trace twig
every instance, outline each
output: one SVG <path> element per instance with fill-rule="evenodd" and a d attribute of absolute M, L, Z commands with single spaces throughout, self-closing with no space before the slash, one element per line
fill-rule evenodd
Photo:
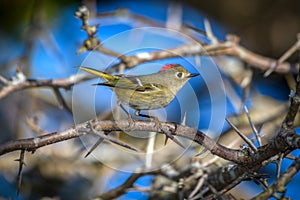
<path fill-rule="evenodd" d="M 204 198 L 207 200 L 218 199 L 219 197 L 227 192 L 238 184 L 243 180 L 246 178 L 248 173 L 245 173 L 243 174 L 238 177 L 228 185 L 220 191 L 218 192 L 213 192 L 215 193 L 209 196 L 210 197 Z"/>
<path fill-rule="evenodd" d="M 296 88 L 295 92 L 293 91 L 291 91 L 290 98 L 290 106 L 288 110 L 288 112 L 282 124 L 282 128 L 285 129 L 289 129 L 293 128 L 294 120 L 298 111 L 300 104 L 300 76 L 298 73 L 296 81 Z"/>
<path fill-rule="evenodd" d="M 125 56 L 120 53 L 104 47 L 102 46 L 100 41 L 95 35 L 98 31 L 98 25 L 89 26 L 89 20 L 88 22 L 90 14 L 89 11 L 87 7 L 83 5 L 84 6 L 79 7 L 77 11 L 75 12 L 75 16 L 80 19 L 81 19 L 82 23 L 82 30 L 84 30 L 87 34 L 88 38 L 84 41 L 82 46 L 81 46 L 77 52 L 77 53 L 81 53 L 87 51 L 96 50 L 105 54 L 120 58 L 124 63 L 125 61 Z"/>
<path fill-rule="evenodd" d="M 22 174 L 23 166 L 25 165 L 24 160 L 25 154 L 25 150 L 21 150 L 19 159 L 14 160 L 19 162 L 19 168 L 17 178 L 17 194 L 18 196 L 21 188 L 22 176 Z"/>
<path fill-rule="evenodd" d="M 0 82 L 1 82 L 5 85 L 7 85 L 9 82 L 6 78 L 1 75 L 0 76 Z"/>
<path fill-rule="evenodd" d="M 91 121 L 89 121 L 88 126 L 91 132 L 99 137 L 98 141 L 95 143 L 85 156 L 86 157 L 100 144 L 105 140 L 107 140 L 118 145 L 123 147 L 137 152 L 138 150 L 135 148 L 129 145 L 124 143 L 119 140 L 109 137 L 101 131 L 99 131 L 95 130 Z M 80 129 L 77 131 L 81 131 L 85 132 L 87 130 L 80 130 Z"/>
<path fill-rule="evenodd" d="M 290 154 L 289 154 L 284 157 L 291 160 L 296 160 L 296 157 Z"/>
<path fill-rule="evenodd" d="M 198 40 L 196 40 L 197 42 L 161 51 L 145 53 L 142 54 L 138 53 L 132 56 L 125 56 L 111 50 L 100 45 L 100 40 L 95 37 L 94 36 L 97 31 L 98 26 L 89 26 L 88 20 L 89 14 L 86 8 L 81 7 L 75 14 L 78 18 L 82 19 L 83 24 L 82 28 L 87 32 L 89 38 L 84 43 L 79 52 L 95 49 L 103 53 L 117 57 L 121 59 L 121 63 L 125 63 L 127 68 L 132 68 L 142 63 L 176 57 L 194 56 L 205 55 L 203 56 L 211 55 L 209 56 L 226 55 L 233 56 L 239 58 L 247 63 L 251 66 L 263 70 L 267 70 L 273 67 L 278 62 L 274 59 L 265 57 L 250 51 L 238 44 L 239 39 L 235 36 L 231 35 L 227 37 L 227 41 L 221 42 L 216 42 L 210 45 L 205 45 Z M 291 63 L 283 62 L 278 64 L 274 71 L 284 74 L 288 73 L 292 73 L 296 74 L 298 72 L 299 64 L 292 65 Z M 118 11 L 102 14 L 96 14 L 99 16 L 112 16 L 114 15 L 119 17 L 123 15 L 127 17 L 132 17 L 132 19 L 139 20 L 146 23 L 152 23 L 151 20 L 141 17 L 126 10 L 126 12 L 118 12 Z M 217 40 L 213 37 L 210 25 L 206 22 L 206 26 L 213 41 Z M 117 64 L 108 72 L 114 72 L 119 64 Z M 158 24 L 153 24 L 153 26 L 162 26 Z"/>
<path fill-rule="evenodd" d="M 260 55 L 250 51 L 241 46 L 233 41 L 227 40 L 227 41 L 216 44 L 207 45 L 203 46 L 198 43 L 193 43 L 161 51 L 148 52 L 147 55 L 144 52 L 143 57 L 139 52 L 135 55 L 129 56 L 126 57 L 126 68 L 132 68 L 142 63 L 158 60 L 177 57 L 196 56 L 213 56 L 226 55 L 236 57 L 248 63 L 251 67 L 256 68 L 263 70 L 269 69 L 276 60 L 266 57 Z M 292 64 L 285 62 L 281 63 L 275 70 L 275 72 L 283 74 L 290 73 L 297 74 L 299 66 L 299 64 L 292 65 Z M 116 71 L 114 70 L 108 71 L 110 72 Z"/>
<path fill-rule="evenodd" d="M 100 137 L 97 141 L 88 151 L 84 157 L 85 158 L 89 156 L 104 140 L 104 138 Z"/>
<path fill-rule="evenodd" d="M 262 145 L 261 140 L 261 138 L 255 126 L 255 125 L 252 120 L 248 110 L 246 106 L 244 106 L 244 109 L 246 113 L 248 120 L 254 133 L 259 146 L 260 146 Z"/>
<path fill-rule="evenodd" d="M 278 65 L 282 63 L 286 60 L 294 53 L 298 50 L 300 49 L 300 33 L 298 36 L 298 39 L 294 45 L 284 53 L 272 67 L 264 73 L 264 77 L 266 77 L 270 75 L 278 66 Z"/>
<path fill-rule="evenodd" d="M 294 130 L 288 130 L 280 129 L 281 132 L 267 144 L 258 148 L 258 151 L 243 159 L 245 160 L 240 164 L 236 164 L 232 166 L 228 166 L 227 169 L 220 168 L 218 173 L 209 175 L 209 182 L 211 182 L 217 190 L 222 190 L 222 189 L 238 179 L 240 176 L 246 172 L 248 173 L 250 171 L 254 172 L 269 163 L 273 160 L 278 158 L 278 154 L 282 152 L 283 153 L 288 153 L 295 149 L 300 147 L 299 140 L 300 136 L 296 135 Z"/>
<path fill-rule="evenodd" d="M 238 132 L 238 134 L 249 146 L 254 152 L 257 152 L 257 149 L 251 140 L 244 135 L 241 131 L 239 131 L 237 127 L 233 124 L 226 118 L 225 119 L 230 126 L 234 129 L 237 134 Z"/>
<path fill-rule="evenodd" d="M 285 154 L 281 153 L 278 159 L 278 162 L 276 163 L 277 167 L 276 174 L 277 180 L 280 176 L 281 166 L 284 155 Z"/>
<path fill-rule="evenodd" d="M 188 200 L 194 200 L 203 199 L 203 195 L 209 191 L 209 187 L 206 186 L 206 187 L 202 189 L 199 193 L 192 198 Z"/>
<path fill-rule="evenodd" d="M 26 117 L 25 120 L 26 123 L 32 131 L 37 133 L 41 135 L 46 134 L 47 132 L 39 127 L 37 124 L 38 119 L 35 117 Z"/>
<path fill-rule="evenodd" d="M 197 194 L 195 193 L 199 192 L 204 183 L 205 179 L 206 181 L 207 175 L 208 174 L 204 174 L 198 181 L 196 186 L 192 192 L 190 194 L 188 198 L 189 199 L 193 199 L 193 197 Z"/>
<path fill-rule="evenodd" d="M 145 175 L 154 174 L 158 173 L 156 172 L 158 171 L 152 171 L 150 172 L 141 172 L 137 173 L 137 172 L 132 174 L 124 183 L 119 186 L 104 193 L 96 197 L 96 199 L 106 200 L 106 199 L 108 200 L 116 198 L 124 194 L 129 190 L 127 189 L 134 187 L 134 185 L 135 181 L 139 179 L 141 177 Z"/>

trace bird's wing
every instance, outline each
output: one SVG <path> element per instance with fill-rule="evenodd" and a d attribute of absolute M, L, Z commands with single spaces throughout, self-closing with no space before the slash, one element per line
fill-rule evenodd
<path fill-rule="evenodd" d="M 120 83 L 115 84 L 108 81 L 107 82 L 99 83 L 93 85 L 104 86 L 105 86 L 117 88 L 133 90 L 134 91 L 143 92 L 147 93 L 148 92 L 161 91 L 166 87 L 162 85 L 154 83 L 147 83 L 145 84 L 129 82 L 130 83 L 126 82 Z"/>
<path fill-rule="evenodd" d="M 166 87 L 162 85 L 154 83 L 148 83 L 141 86 L 139 86 L 134 90 L 141 92 L 143 92 L 148 93 L 146 92 L 164 91 L 162 90 L 166 88 Z"/>

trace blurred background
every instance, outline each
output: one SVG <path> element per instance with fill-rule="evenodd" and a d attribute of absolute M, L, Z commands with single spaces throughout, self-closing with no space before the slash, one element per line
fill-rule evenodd
<path fill-rule="evenodd" d="M 86 4 L 91 10 L 91 24 L 100 24 L 97 36 L 107 48 L 134 55 L 137 51 L 128 52 L 122 40 L 118 43 L 118 38 L 131 37 L 123 33 L 136 28 L 151 26 L 135 19 L 125 17 L 125 7 L 130 12 L 146 17 L 161 25 L 175 27 L 179 23 L 185 23 L 203 30 L 205 17 L 210 21 L 213 32 L 220 41 L 225 40 L 226 34 L 233 33 L 241 38 L 240 44 L 252 51 L 268 57 L 279 58 L 296 40 L 296 36 L 300 31 L 300 1 L 296 0 L 230 1 L 214 0 L 207 2 L 193 0 L 175 1 L 66 1 L 1 0 L 0 5 L 0 74 L 8 79 L 14 77 L 18 63 L 27 78 L 45 79 L 64 78 L 78 72 L 74 67 L 85 63 L 97 68 L 97 62 L 91 63 L 95 55 L 87 53 L 75 54 L 86 38 L 86 33 L 81 30 L 81 21 L 75 18 L 74 14 L 79 5 Z M 84 160 L 85 146 L 90 142 L 78 139 L 64 142 L 42 148 L 33 154 L 27 153 L 25 159 L 26 165 L 24 172 L 20 196 L 16 196 L 16 178 L 18 170 L 18 163 L 14 161 L 19 155 L 17 151 L 0 157 L 0 197 L 4 199 L 40 199 L 44 197 L 63 199 L 86 199 L 118 186 L 130 175 L 129 171 L 140 165 L 138 159 L 120 160 L 110 145 L 99 145 L 97 153 L 102 152 L 101 158 L 89 157 Z M 72 91 L 61 91 L 69 106 L 75 101 L 84 114 L 76 119 L 66 110 L 59 107 L 52 90 L 39 88 L 16 92 L 0 100 L 0 143 L 10 140 L 37 136 L 38 134 L 29 128 L 28 121 L 33 121 L 46 132 L 61 130 L 71 127 L 76 122 L 85 121 L 91 118 L 90 110 L 95 109 L 96 114 L 107 113 L 114 108 L 115 99 L 111 100 L 111 91 L 107 89 L 98 89 L 93 100 L 99 102 L 99 98 L 110 97 L 100 104 L 89 106 L 88 99 L 78 97 L 86 94 L 93 95 L 95 91 L 89 86 L 98 80 L 92 80 L 78 87 L 90 93 L 79 93 L 75 100 Z M 246 100 L 246 105 L 252 108 L 254 121 L 259 125 L 264 124 L 266 135 L 274 133 L 281 122 L 290 92 L 286 77 L 273 73 L 269 78 L 263 78 L 263 72 L 259 70 L 251 70 L 251 88 Z M 169 120 L 181 122 L 185 112 L 191 113 L 187 124 L 209 132 L 210 117 L 214 116 L 211 111 L 213 104 L 209 97 L 210 89 L 207 84 L 217 80 L 212 76 L 200 77 L 190 82 L 190 87 L 195 91 L 193 97 L 199 105 L 195 105 L 197 112 L 193 106 L 178 109 L 178 105 L 188 105 L 179 98 L 166 109 L 168 114 L 160 114 Z M 214 121 L 223 121 L 221 129 L 223 134 L 228 133 L 228 127 L 224 122 L 225 115 L 236 122 L 245 132 L 251 134 L 247 121 L 237 116 L 244 89 L 234 79 L 246 76 L 250 66 L 234 58 L 222 58 L 217 64 L 221 66 L 237 65 L 243 72 L 233 77 L 224 70 L 220 71 L 226 88 L 230 85 L 223 96 L 227 101 L 221 102 L 220 108 L 224 114 Z M 129 73 L 146 74 L 158 70 L 162 64 L 173 62 L 185 63 L 190 72 L 208 73 L 203 64 L 217 67 L 213 60 L 203 58 L 201 67 L 197 66 L 195 57 L 184 59 L 172 59 L 141 65 Z M 169 42 L 156 32 L 152 32 L 152 49 L 142 45 L 148 31 L 144 31 L 139 41 L 142 52 L 156 50 L 160 48 L 171 48 L 191 41 L 178 35 L 170 36 Z M 235 194 L 246 199 L 261 192 L 260 188 L 253 183 L 241 183 Z M 299 174 L 288 186 L 287 195 L 295 199 L 300 198 L 295 191 L 300 180 Z M 120 198 L 125 199 L 150 198 L 146 193 L 130 192 Z M 270 181 L 275 180 L 276 165 L 271 164 L 262 169 L 262 173 L 272 174 Z M 142 187 L 150 187 L 154 177 L 147 176 L 138 180 L 137 184 Z M 102 54 L 101 61 L 106 63 L 106 67 L 120 60 Z M 196 152 L 192 152 L 175 163 L 180 167 Z M 136 148 L 142 148 L 148 142 L 131 139 Z M 261 113 L 272 116 L 272 120 L 260 119 Z M 299 62 L 296 54 L 287 60 L 292 63 Z M 286 160 L 283 165 L 282 172 L 292 163 Z M 108 13 L 118 10 L 114 15 L 97 15 L 97 13 Z M 121 165 L 127 166 L 122 171 L 114 170 Z M 216 89 L 214 93 L 218 94 L 225 91 Z M 182 92 L 180 97 L 185 97 L 187 93 Z M 223 140 L 226 145 L 230 139 Z M 171 156 L 162 154 L 161 158 Z M 267 110 L 276 110 L 269 114 Z M 203 37 L 196 33 L 195 37 Z M 221 133 L 212 137 L 219 137 Z M 241 144 L 237 142 L 235 148 Z M 150 65 L 155 67 L 149 70 Z M 295 156 L 300 153 L 296 150 Z M 105 149 L 109 153 L 103 153 Z M 108 165 L 102 164 L 107 161 Z M 111 163 L 114 167 L 110 168 Z"/>

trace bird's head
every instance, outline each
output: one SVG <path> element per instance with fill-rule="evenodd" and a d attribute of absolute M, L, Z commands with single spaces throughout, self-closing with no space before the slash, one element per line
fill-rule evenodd
<path fill-rule="evenodd" d="M 183 80 L 191 78 L 199 75 L 199 73 L 189 73 L 182 65 L 178 64 L 166 64 L 160 69 L 159 73 L 163 73 L 168 74 L 175 77 L 175 80 Z M 171 76 L 170 78 L 172 78 Z"/>

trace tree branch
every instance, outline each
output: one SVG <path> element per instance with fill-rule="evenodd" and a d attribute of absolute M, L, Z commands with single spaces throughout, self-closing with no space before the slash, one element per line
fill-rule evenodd
<path fill-rule="evenodd" d="M 127 120 L 117 121 L 99 121 L 95 119 L 83 123 L 71 128 L 59 132 L 55 132 L 33 138 L 26 139 L 22 139 L 8 142 L 0 145 L 0 155 L 2 155 L 12 151 L 21 150 L 34 151 L 39 148 L 47 145 L 63 141 L 82 136 L 87 134 L 90 125 L 93 125 L 95 130 L 100 131 L 145 131 L 160 132 L 161 130 L 159 127 L 155 126 L 155 122 L 149 121 L 134 121 L 134 124 L 129 124 Z M 184 126 L 174 123 L 165 123 L 161 122 L 161 128 L 164 130 L 169 130 L 174 135 L 184 137 L 194 141 L 204 146 L 213 153 L 225 159 L 230 160 L 237 163 L 241 162 L 243 156 L 243 152 L 239 150 L 232 150 L 218 144 L 213 140 L 207 136 L 203 133 L 191 127 Z"/>
<path fill-rule="evenodd" d="M 14 92 L 30 88 L 47 87 L 55 89 L 62 88 L 66 90 L 68 90 L 75 84 L 94 78 L 94 76 L 87 74 L 79 74 L 75 75 L 72 75 L 69 77 L 61 79 L 27 79 L 21 82 L 19 82 L 15 84 L 10 83 L 10 82 L 1 88 L 0 93 L 0 99 L 4 98 L 5 97 Z"/>
<path fill-rule="evenodd" d="M 240 59 L 250 65 L 251 67 L 259 69 L 264 71 L 269 69 L 278 62 L 277 60 L 267 57 L 262 56 L 251 51 L 243 47 L 236 42 L 232 40 L 231 35 L 227 41 L 217 43 L 217 44 L 200 45 L 199 43 L 193 43 L 165 50 L 164 51 L 148 52 L 147 55 L 144 52 L 142 56 L 141 52 L 136 55 L 128 56 L 125 59 L 127 69 L 128 68 L 132 68 L 141 63 L 170 58 L 176 57 L 197 56 L 217 56 L 226 55 L 236 57 Z M 278 64 L 274 71 L 281 74 L 285 74 L 290 73 L 297 74 L 299 67 L 299 63 L 293 65 L 287 62 L 282 63 Z"/>
<path fill-rule="evenodd" d="M 131 174 L 131 175 L 124 183 L 119 186 L 104 193 L 96 197 L 96 199 L 107 200 L 114 199 L 124 194 L 129 190 L 127 189 L 134 187 L 134 183 L 141 177 L 145 175 L 154 174 L 158 173 L 156 171 L 152 171 L 150 172 L 138 172 Z"/>
<path fill-rule="evenodd" d="M 271 69 L 278 73 L 284 74 L 289 73 L 298 74 L 299 63 L 293 65 L 287 62 L 277 62 L 277 60 L 259 55 L 245 48 L 238 44 L 239 38 L 233 35 L 228 35 L 226 41 L 209 44 L 205 44 L 197 39 L 195 39 L 195 43 L 185 45 L 161 51 L 137 53 L 136 55 L 126 56 L 120 54 L 102 46 L 100 40 L 94 36 L 97 33 L 98 25 L 90 26 L 88 21 L 89 15 L 89 10 L 85 7 L 80 7 L 74 15 L 82 20 L 82 29 L 86 31 L 88 39 L 84 41 L 83 45 L 78 52 L 80 53 L 89 50 L 96 50 L 103 53 L 120 58 L 121 62 L 110 69 L 109 73 L 115 72 L 119 65 L 125 64 L 127 68 L 132 68 L 142 63 L 176 57 L 195 56 L 213 56 L 226 55 L 236 57 L 247 63 L 254 68 L 260 69 L 265 71 Z M 124 15 L 145 23 L 160 27 L 160 24 L 150 23 L 151 20 L 139 16 L 126 10 L 126 12 L 119 12 L 117 11 L 104 14 L 98 14 L 98 16 L 117 16 Z M 277 68 L 274 68 L 275 64 Z"/>

